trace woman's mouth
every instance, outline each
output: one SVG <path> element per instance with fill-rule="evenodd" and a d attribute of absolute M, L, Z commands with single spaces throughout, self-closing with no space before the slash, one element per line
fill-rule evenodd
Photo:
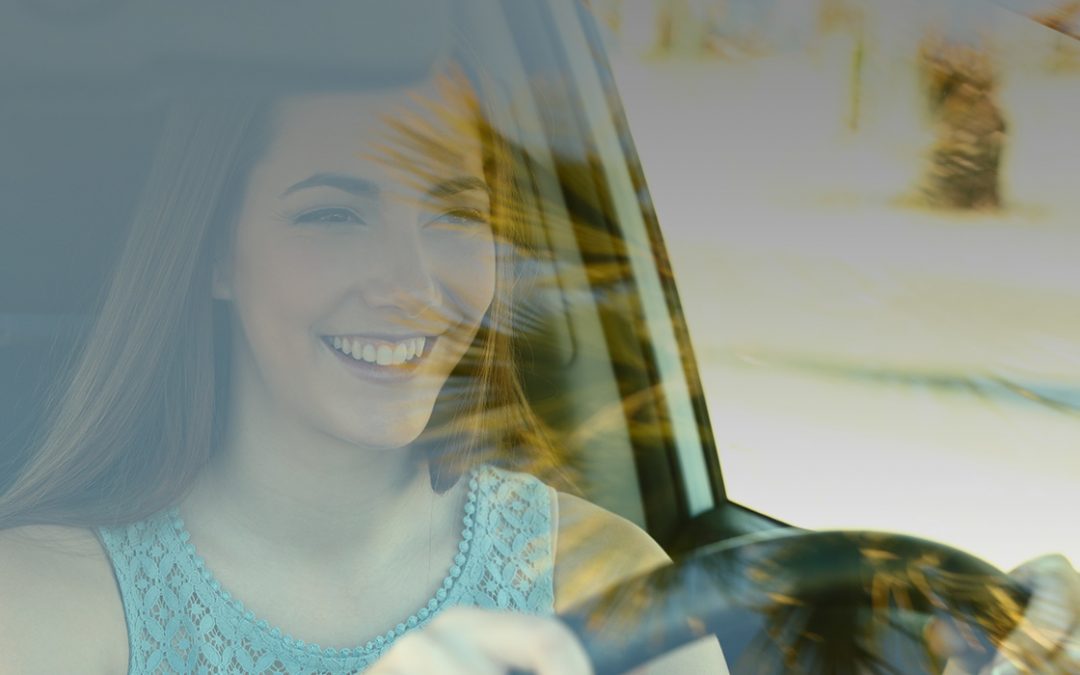
<path fill-rule="evenodd" d="M 438 336 L 412 336 L 391 340 L 364 336 L 342 335 L 340 336 L 322 336 L 322 341 L 335 355 L 355 372 L 368 376 L 397 378 L 410 375 L 431 352 Z"/>
<path fill-rule="evenodd" d="M 337 351 L 357 361 L 363 361 L 381 366 L 400 365 L 423 357 L 428 338 L 426 336 L 412 337 L 392 342 L 359 337 L 341 336 L 327 336 L 324 340 Z"/>

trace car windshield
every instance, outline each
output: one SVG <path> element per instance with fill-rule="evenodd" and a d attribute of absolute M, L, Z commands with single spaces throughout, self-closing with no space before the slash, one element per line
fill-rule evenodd
<path fill-rule="evenodd" d="M 1069 336 L 1074 233 L 1068 224 L 1077 149 L 1065 122 L 1077 71 L 1038 61 L 1002 71 L 965 29 L 910 19 L 911 40 L 885 37 L 899 12 L 883 3 L 506 2 L 479 0 L 189 2 L 97 0 L 4 5 L 0 128 L 0 528 L 54 524 L 89 529 L 111 564 L 128 631 L 129 672 L 358 672 L 451 605 L 563 615 L 600 662 L 615 670 L 715 631 L 730 663 L 748 667 L 888 662 L 940 666 L 924 639 L 930 615 L 957 614 L 981 660 L 1016 622 L 1026 596 L 996 569 L 949 544 L 1003 566 L 1068 544 L 1061 515 L 1077 491 L 1075 381 L 1080 348 Z M 1076 57 L 1063 27 L 1007 46 L 1046 45 L 1045 59 Z M 943 541 L 860 533 L 811 535 L 794 528 L 886 530 Z M 628 581 L 671 560 L 685 561 L 670 574 Z M 958 1 L 956 22 L 984 15 Z M 816 612 L 839 596 L 844 613 Z"/>

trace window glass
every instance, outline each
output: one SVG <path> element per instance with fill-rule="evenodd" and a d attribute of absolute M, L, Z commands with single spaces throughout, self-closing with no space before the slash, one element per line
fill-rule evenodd
<path fill-rule="evenodd" d="M 1080 506 L 1080 279 L 1077 273 L 1080 143 L 1074 112 L 1080 108 L 1080 17 L 1072 2 L 781 1 L 595 3 L 608 28 L 617 80 L 668 248 L 702 378 L 729 497 L 754 509 L 809 528 L 870 528 L 907 532 L 949 542 L 1008 568 L 1041 551 L 1062 551 L 1080 560 L 1073 519 Z"/>
<path fill-rule="evenodd" d="M 247 244 L 236 223 L 251 221 L 295 244 L 276 265 L 277 280 L 324 274 L 325 298 L 313 293 L 296 307 L 328 303 L 305 320 L 331 332 L 354 332 L 369 323 L 374 362 L 364 356 L 363 335 L 318 346 L 378 367 L 377 350 L 401 346 L 386 339 L 393 312 L 372 316 L 367 253 L 392 244 L 390 222 L 409 221 L 419 243 L 411 254 L 434 270 L 432 283 L 467 283 L 463 270 L 483 270 L 475 233 L 490 230 L 498 288 L 489 305 L 513 316 L 500 325 L 491 309 L 479 324 L 500 336 L 493 365 L 518 374 L 502 385 L 521 388 L 530 418 L 509 423 L 496 396 L 484 411 L 492 431 L 507 424 L 545 435 L 545 449 L 502 447 L 503 460 L 545 476 L 642 526 L 648 525 L 634 455 L 678 449 L 695 510 L 710 508 L 712 495 L 683 379 L 678 347 L 624 152 L 599 82 L 602 76 L 577 7 L 516 7 L 496 11 L 484 0 L 451 3 L 415 1 L 374 9 L 330 1 L 305 11 L 291 10 L 234 38 L 225 27 L 245 21 L 243 11 L 213 21 L 202 4 L 183 20 L 162 20 L 161 6 L 128 9 L 108 4 L 86 10 L 115 49 L 101 51 L 68 16 L 11 8 L 8 21 L 27 28 L 0 49 L 30 55 L 6 76 L 14 93 L 0 105 L 0 148 L 5 149 L 0 264 L 0 489 L 12 483 L 51 428 L 47 415 L 59 411 L 69 378 L 99 392 L 108 370 L 96 367 L 126 350 L 132 370 L 212 373 L 220 389 L 211 415 L 225 432 L 233 347 L 232 294 L 206 297 L 207 273 Z M 491 195 L 485 202 L 476 189 L 441 194 L 455 208 L 434 215 L 432 199 L 410 215 L 392 194 L 460 178 L 456 159 L 480 154 Z M 473 373 L 448 379 L 435 410 L 470 400 Z M 183 309 L 191 336 L 164 328 L 179 300 L 168 294 L 190 284 L 192 299 Z M 280 188 L 272 201 L 247 190 L 255 169 L 283 172 L 262 182 Z M 174 341 L 153 354 L 127 346 L 143 330 Z M 384 275 L 385 283 L 420 284 L 399 271 L 418 264 L 403 255 Z M 295 47 L 284 47 L 276 34 L 292 25 L 319 27 L 293 36 Z M 111 490 L 126 473 L 103 471 L 91 490 Z M 214 365 L 192 350 L 213 331 Z M 261 326 L 264 336 L 298 330 L 283 320 Z M 292 120 L 310 125 L 285 154 Z M 162 410 L 136 416 L 150 436 Z M 405 365 L 424 356 L 419 343 L 405 346 Z M 31 48 L 43 35 L 63 48 L 44 52 Z M 364 18 L 348 47 L 342 24 Z M 405 50 L 394 42 L 405 33 L 425 47 Z M 387 124 L 348 127 L 369 113 Z M 110 401 L 105 417 L 136 403 Z M 160 312 L 157 319 L 143 319 L 135 305 Z M 421 11 L 432 13 L 414 32 L 411 21 Z M 445 290 L 445 304 L 465 295 Z M 352 155 L 341 149 L 348 138 L 356 144 Z M 433 413 L 430 429 L 448 423 Z M 158 460 L 141 456 L 142 471 Z M 207 212 L 177 210 L 197 203 Z M 267 340 L 262 349 L 287 349 Z M 307 265 L 322 252 L 325 264 Z M 662 421 L 677 418 L 675 432 Z"/>
<path fill-rule="evenodd" d="M 358 672 L 388 654 L 503 659 L 501 649 L 533 644 L 538 623 L 508 633 L 496 654 L 481 640 L 517 612 L 551 616 L 608 589 L 580 624 L 586 639 L 602 628 L 624 641 L 613 657 L 640 658 L 668 643 L 647 634 L 660 622 L 681 640 L 701 639 L 703 627 L 724 634 L 724 651 L 781 668 L 819 658 L 875 657 L 890 637 L 922 639 L 922 621 L 947 598 L 991 612 L 1003 605 L 989 626 L 1002 635 L 1019 615 L 1003 581 L 962 557 L 877 535 L 827 537 L 796 531 L 725 503 L 660 233 L 587 5 L 503 0 L 189 0 L 18 2 L 0 6 L 0 558 L 12 562 L 15 608 L 33 634 L 57 609 L 33 589 L 63 586 L 88 599 L 62 624 L 87 626 L 78 654 L 41 649 L 32 634 L 25 655 L 103 664 L 103 670 L 145 672 Z M 695 62 L 686 78 L 663 60 L 639 67 L 646 84 L 625 89 L 635 111 L 648 96 L 674 106 L 684 86 L 700 100 L 677 107 L 694 120 L 716 119 L 711 91 L 750 86 L 736 113 L 746 126 L 686 148 L 656 142 L 658 126 L 642 127 L 647 162 L 675 168 L 677 181 L 657 175 L 661 201 L 674 205 L 663 213 L 696 330 L 735 499 L 802 524 L 833 525 L 801 506 L 828 503 L 849 516 L 871 491 L 874 508 L 891 507 L 876 482 L 933 492 L 922 471 L 958 480 L 950 500 L 993 486 L 954 453 L 881 471 L 883 407 L 912 408 L 907 388 L 953 396 L 956 349 L 904 350 L 919 339 L 924 347 L 941 341 L 908 328 L 910 342 L 834 338 L 880 331 L 854 321 L 860 308 L 884 312 L 868 284 L 908 288 L 894 281 L 923 253 L 912 233 L 877 224 L 879 202 L 849 190 L 847 164 L 814 173 L 806 162 L 871 125 L 882 109 L 863 14 L 842 19 L 816 62 L 776 45 L 812 43 L 804 9 L 780 23 L 760 6 L 730 4 L 739 62 L 753 71 Z M 979 193 L 979 212 L 1010 221 L 957 217 L 925 209 L 958 239 L 933 240 L 932 276 L 904 279 L 917 291 L 942 295 L 950 312 L 971 295 L 964 284 L 942 284 L 938 276 L 982 271 L 981 259 L 949 259 L 969 234 L 988 229 L 1000 249 L 1014 223 L 1058 237 L 1052 199 L 1003 212 L 999 194 Z M 833 135 L 762 112 L 793 60 L 806 61 L 805 75 L 853 53 L 863 91 L 822 108 L 800 107 Z M 680 3 L 660 19 L 661 42 L 647 48 L 688 58 L 695 44 L 724 48 L 727 28 L 680 18 L 705 6 Z M 1036 358 L 977 380 L 1045 411 L 1057 394 Z M 914 558 L 944 573 L 920 604 L 893 607 L 874 579 Z M 715 671 L 721 657 L 709 635 L 662 672 Z M 1038 336 L 1051 334 L 1027 285 L 1002 286 L 998 303 L 1029 311 Z M 935 69 L 953 43 L 927 45 L 924 75 L 952 108 L 955 87 Z M 828 584 L 852 586 L 845 612 L 817 612 L 824 555 Z M 995 343 L 964 351 L 959 373 L 975 372 Z M 412 639 L 455 604 L 479 609 Z M 613 44 L 634 32 L 599 3 Z M 846 154 L 875 167 L 878 148 L 851 142 Z M 977 574 L 978 592 L 962 598 L 957 569 Z M 902 611 L 889 632 L 863 610 Z M 919 523 L 870 521 L 844 524 L 908 530 Z M 687 564 L 666 566 L 665 545 Z M 729 536 L 739 544 L 694 551 Z"/>

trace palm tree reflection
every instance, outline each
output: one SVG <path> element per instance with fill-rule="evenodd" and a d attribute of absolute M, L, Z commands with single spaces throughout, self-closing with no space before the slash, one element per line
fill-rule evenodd
<path fill-rule="evenodd" d="M 400 133 L 384 147 L 383 160 L 413 172 L 419 185 L 432 182 L 464 151 L 455 144 L 477 136 L 464 130 L 477 127 L 493 166 L 497 164 L 495 193 L 505 197 L 491 215 L 497 245 L 515 262 L 515 282 L 503 291 L 511 294 L 512 320 L 497 317 L 485 328 L 513 341 L 515 362 L 495 365 L 533 372 L 526 378 L 532 426 L 522 424 L 523 412 L 509 404 L 491 405 L 467 411 L 465 431 L 458 427 L 433 440 L 455 446 L 459 437 L 505 438 L 514 442 L 476 447 L 471 460 L 500 461 L 534 473 L 560 486 L 588 493 L 596 486 L 583 484 L 585 450 L 611 429 L 626 429 L 636 453 L 662 453 L 673 444 L 672 426 L 655 373 L 656 348 L 645 325 L 631 259 L 653 251 L 636 251 L 622 234 L 600 162 L 582 139 L 574 143 L 574 105 L 557 82 L 541 82 L 552 138 L 543 159 L 502 132 L 487 116 L 462 78 L 444 81 L 442 99 L 465 95 L 467 106 L 428 105 L 425 116 L 402 119 L 396 126 Z M 1026 598 L 1003 574 L 957 551 L 904 536 L 860 533 L 798 533 L 791 531 L 730 542 L 693 554 L 678 565 L 626 582 L 579 607 L 567 621 L 589 637 L 593 655 L 615 673 L 641 658 L 709 634 L 719 634 L 735 673 L 826 673 L 831 674 L 940 672 L 943 664 L 928 628 L 932 620 L 951 631 L 971 667 L 988 661 L 995 648 L 1017 624 Z M 611 383 L 587 383 L 572 396 L 544 394 L 543 383 L 568 366 L 563 339 L 550 328 L 559 314 L 582 310 L 596 313 L 604 330 L 594 333 L 573 332 L 572 366 L 580 368 L 598 358 L 614 371 L 619 396 L 613 400 L 607 393 Z M 601 556 L 577 570 L 567 584 L 571 592 L 582 596 L 621 575 Z M 580 522 L 561 536 L 560 546 L 581 546 L 598 536 L 600 523 Z M 581 266 L 587 284 L 580 288 L 566 288 L 556 270 L 570 264 Z M 448 389 L 450 397 L 472 385 L 468 378 L 482 366 L 466 363 Z M 582 414 L 582 402 L 595 402 Z"/>

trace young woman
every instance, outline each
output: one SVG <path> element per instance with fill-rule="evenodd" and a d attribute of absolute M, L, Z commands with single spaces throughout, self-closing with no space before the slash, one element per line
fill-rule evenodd
<path fill-rule="evenodd" d="M 0 541 L 0 673 L 354 672 L 376 664 L 372 672 L 483 673 L 513 667 L 549 673 L 586 673 L 590 667 L 573 637 L 545 615 L 574 602 L 585 587 L 572 577 L 586 572 L 592 590 L 666 561 L 663 552 L 634 525 L 506 467 L 544 472 L 553 466 L 540 426 L 527 408 L 513 368 L 510 293 L 515 262 L 526 254 L 524 216 L 515 198 L 512 151 L 491 129 L 468 78 L 450 68 L 424 82 L 381 89 L 315 91 L 260 100 L 195 98 L 176 104 L 100 315 L 37 452 L 0 503 L 0 523 L 10 528 Z M 448 611 L 458 605 L 488 609 Z"/>
<path fill-rule="evenodd" d="M 587 673 L 591 669 L 578 643 L 549 615 L 593 591 L 666 562 L 664 552 L 634 525 L 509 467 L 557 477 L 541 428 L 526 406 L 513 368 L 511 288 L 515 261 L 527 253 L 528 214 L 516 198 L 513 150 L 485 123 L 484 107 L 462 77 L 446 75 L 405 86 L 359 91 L 312 91 L 263 100 L 191 97 L 175 106 L 99 317 L 33 457 L 0 505 L 0 672 L 7 673 L 451 673 Z M 725 667 L 715 643 L 699 645 L 652 667 L 661 672 L 719 672 Z M 1072 571 L 1049 575 L 1074 586 Z"/>

